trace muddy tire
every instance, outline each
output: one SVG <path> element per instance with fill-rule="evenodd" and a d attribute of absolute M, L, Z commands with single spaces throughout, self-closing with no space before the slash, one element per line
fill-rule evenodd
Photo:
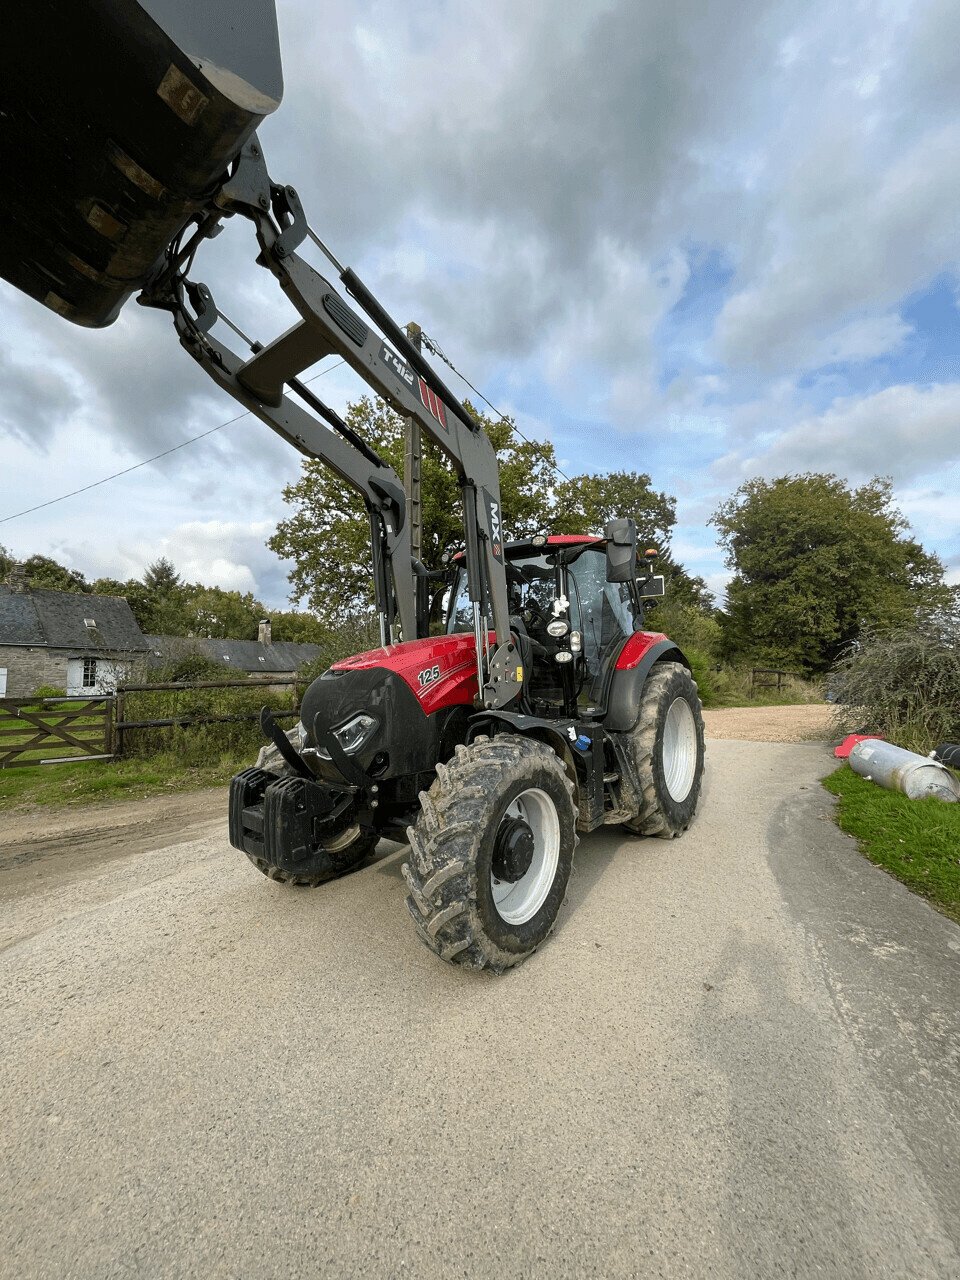
<path fill-rule="evenodd" d="M 493 738 L 477 738 L 470 747 L 458 746 L 450 763 L 437 765 L 437 776 L 429 791 L 421 794 L 421 813 L 415 826 L 407 829 L 412 853 L 402 869 L 409 891 L 407 905 L 422 942 L 447 963 L 499 973 L 523 961 L 544 941 L 554 926 L 567 887 L 577 840 L 572 785 L 558 756 L 543 743 L 507 733 Z"/>
<path fill-rule="evenodd" d="M 360 832 L 359 828 L 350 828 L 326 849 L 305 853 L 294 868 L 281 868 L 264 858 L 248 852 L 246 855 L 262 874 L 275 881 L 298 887 L 314 887 L 344 875 L 362 865 L 372 854 L 379 840 L 379 835 Z"/>
<path fill-rule="evenodd" d="M 633 834 L 669 839 L 677 837 L 688 828 L 695 815 L 701 789 L 704 763 L 704 726 L 697 686 L 687 669 L 678 662 L 662 662 L 654 666 L 643 688 L 638 721 L 633 731 L 625 736 L 641 789 L 638 817 L 624 825 Z"/>

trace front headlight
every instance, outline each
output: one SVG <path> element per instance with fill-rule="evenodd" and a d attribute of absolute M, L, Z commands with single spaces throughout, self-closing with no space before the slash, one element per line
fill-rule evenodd
<path fill-rule="evenodd" d="M 353 717 L 342 725 L 332 730 L 334 736 L 346 754 L 354 754 L 370 738 L 378 726 L 377 718 L 365 713 L 361 713 Z M 317 745 L 317 755 L 326 760 L 331 760 L 329 752 Z"/>

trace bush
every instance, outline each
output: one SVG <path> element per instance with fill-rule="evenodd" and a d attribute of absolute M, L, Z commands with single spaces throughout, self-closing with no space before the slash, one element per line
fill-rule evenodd
<path fill-rule="evenodd" d="M 697 684 L 700 699 L 704 707 L 715 707 L 723 704 L 723 697 L 718 685 L 718 678 L 724 674 L 715 671 L 716 663 L 707 653 L 685 645 L 680 645 L 684 653 L 690 663 L 693 677 Z"/>
<path fill-rule="evenodd" d="M 34 696 L 39 699 L 48 698 L 57 698 L 66 696 L 65 688 L 48 685 L 40 685 L 34 692 Z"/>
<path fill-rule="evenodd" d="M 838 733 L 865 731 L 878 733 L 896 744 L 925 754 L 940 742 L 960 740 L 960 613 L 919 616 L 911 627 L 864 630 L 858 643 L 850 647 L 833 666 L 828 684 L 836 704 L 834 720 Z"/>
<path fill-rule="evenodd" d="M 666 598 L 658 603 L 657 607 L 649 612 L 644 625 L 649 630 L 664 632 L 684 650 L 696 650 L 715 665 L 719 658 L 721 649 L 721 628 L 715 617 L 690 606 Z"/>

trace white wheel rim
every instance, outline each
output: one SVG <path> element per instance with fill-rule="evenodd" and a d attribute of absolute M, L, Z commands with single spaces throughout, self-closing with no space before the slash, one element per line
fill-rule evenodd
<path fill-rule="evenodd" d="M 534 917 L 544 905 L 555 880 L 559 860 L 560 844 L 560 825 L 555 805 L 547 793 L 537 788 L 530 788 L 521 793 L 510 803 L 501 820 L 519 818 L 526 822 L 533 834 L 534 850 L 530 866 L 524 875 L 515 882 L 497 880 L 491 872 L 491 886 L 494 904 L 498 913 L 505 922 L 512 925 L 522 925 Z"/>
<path fill-rule="evenodd" d="M 666 788 L 674 801 L 681 802 L 687 798 L 694 783 L 697 763 L 697 735 L 695 719 L 692 709 L 684 697 L 676 697 L 668 709 L 663 728 L 662 761 Z"/>

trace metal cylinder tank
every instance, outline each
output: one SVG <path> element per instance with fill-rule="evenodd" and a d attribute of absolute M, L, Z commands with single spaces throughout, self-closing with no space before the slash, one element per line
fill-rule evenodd
<path fill-rule="evenodd" d="M 953 802 L 960 801 L 960 783 L 945 766 L 927 757 L 916 754 L 879 739 L 869 739 L 856 744 L 850 753 L 849 762 L 856 773 L 888 789 L 899 791 L 913 799 L 932 798 Z"/>

